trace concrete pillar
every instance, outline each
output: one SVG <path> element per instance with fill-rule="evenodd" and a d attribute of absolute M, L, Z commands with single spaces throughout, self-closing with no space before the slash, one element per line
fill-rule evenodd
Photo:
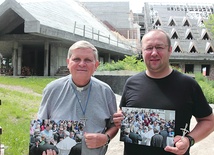
<path fill-rule="evenodd" d="M 49 42 L 45 42 L 44 49 L 44 76 L 48 76 L 49 70 L 49 63 L 50 65 L 49 60 Z"/>
<path fill-rule="evenodd" d="M 34 68 L 33 75 L 37 75 L 38 73 L 38 61 L 39 51 L 37 48 L 34 53 L 34 63 L 35 61 L 33 68 Z"/>
<path fill-rule="evenodd" d="M 17 76 L 17 70 L 18 66 L 17 68 L 18 64 L 18 42 L 14 42 L 13 49 L 13 55 L 12 60 L 13 66 L 12 64 L 13 68 L 13 76 Z"/>
<path fill-rule="evenodd" d="M 17 74 L 20 75 L 21 75 L 21 70 L 22 66 L 21 62 L 22 64 L 22 50 L 23 50 L 22 46 L 19 46 L 18 49 L 18 56 L 17 69 Z"/>

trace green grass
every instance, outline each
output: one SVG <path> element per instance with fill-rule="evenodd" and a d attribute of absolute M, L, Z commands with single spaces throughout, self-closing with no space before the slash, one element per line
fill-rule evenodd
<path fill-rule="evenodd" d="M 51 77 L 53 78 L 49 77 L 46 78 L 42 77 L 21 77 L 5 76 L 0 76 L 0 84 L 4 84 L 18 86 L 20 86 L 31 89 L 35 92 L 38 93 L 40 93 L 41 95 L 42 91 L 46 85 L 46 84 L 55 79 L 57 78 Z"/>

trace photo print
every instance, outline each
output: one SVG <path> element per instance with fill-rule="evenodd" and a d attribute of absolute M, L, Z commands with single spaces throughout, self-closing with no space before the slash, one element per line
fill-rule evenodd
<path fill-rule="evenodd" d="M 52 149 L 59 153 L 69 155 L 70 152 L 73 147 L 78 147 L 81 151 L 81 142 L 83 135 L 83 130 L 85 125 L 83 121 L 63 120 L 58 121 L 54 120 L 44 119 L 46 120 L 41 120 L 37 119 L 39 120 L 31 120 L 30 125 L 30 134 L 29 151 L 29 155 L 37 155 L 42 154 L 41 152 L 45 151 L 48 149 Z M 76 151 L 78 149 L 76 148 L 75 148 Z"/>
<path fill-rule="evenodd" d="M 139 145 L 144 145 L 154 147 L 161 147 L 172 146 L 174 145 L 173 141 L 175 125 L 175 111 L 171 110 L 155 109 L 140 108 L 126 107 L 122 107 L 122 111 L 124 115 L 124 120 L 122 121 L 120 133 L 120 141 L 126 142 L 127 143 L 131 143 Z"/>

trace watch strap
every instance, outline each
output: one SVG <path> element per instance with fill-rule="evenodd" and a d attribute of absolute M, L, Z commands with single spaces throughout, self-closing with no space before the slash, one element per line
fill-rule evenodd
<path fill-rule="evenodd" d="M 109 144 L 111 139 L 109 135 L 108 134 L 104 134 L 107 136 L 107 141 L 105 145 L 106 146 Z"/>
<path fill-rule="evenodd" d="M 186 135 L 185 138 L 186 136 L 189 140 L 190 147 L 194 145 L 195 143 L 194 137 L 193 139 L 190 135 Z"/>

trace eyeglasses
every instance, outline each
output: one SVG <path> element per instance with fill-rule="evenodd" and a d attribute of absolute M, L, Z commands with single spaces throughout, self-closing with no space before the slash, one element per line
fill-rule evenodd
<path fill-rule="evenodd" d="M 154 47 L 157 52 L 161 52 L 169 45 L 157 45 L 155 46 L 149 46 L 142 50 L 148 52 L 150 53 L 153 52 Z"/>

